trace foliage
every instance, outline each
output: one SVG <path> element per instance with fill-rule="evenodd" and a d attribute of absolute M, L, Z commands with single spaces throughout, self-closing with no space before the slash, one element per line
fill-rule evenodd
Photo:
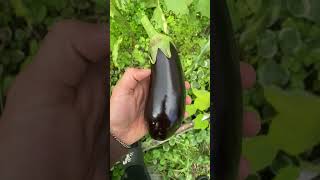
<path fill-rule="evenodd" d="M 256 68 L 258 82 L 255 88 L 245 92 L 245 101 L 247 106 L 260 113 L 263 126 L 260 136 L 246 139 L 243 144 L 244 155 L 251 163 L 255 174 L 249 177 L 255 179 L 259 177 L 263 179 L 295 179 L 302 171 L 311 170 L 317 172 L 314 162 L 320 161 L 315 152 L 319 152 L 320 137 L 319 124 L 320 80 L 320 57 L 319 51 L 320 23 L 319 1 L 313 0 L 246 0 L 242 1 L 228 0 L 232 20 L 237 38 L 240 42 L 241 54 L 241 60 L 248 62 Z M 309 162 L 309 166 L 304 166 L 303 161 Z"/>
<path fill-rule="evenodd" d="M 210 148 L 209 144 L 210 140 L 209 131 L 209 113 L 210 99 L 209 86 L 210 74 L 209 70 L 210 30 L 210 24 L 208 16 L 209 12 L 208 0 L 183 0 L 175 1 L 163 0 L 159 1 L 147 0 L 141 1 L 133 0 L 127 1 L 113 0 L 110 7 L 111 11 L 110 45 L 112 53 L 111 74 L 111 86 L 113 87 L 121 76 L 127 67 L 150 67 L 150 54 L 148 53 L 149 39 L 145 30 L 140 22 L 141 15 L 145 13 L 151 21 L 156 30 L 165 34 L 172 38 L 178 50 L 186 79 L 191 85 L 191 90 L 186 93 L 192 97 L 193 101 L 192 105 L 188 105 L 186 110 L 191 116 L 183 121 L 188 122 L 193 120 L 195 125 L 193 130 L 181 135 L 174 136 L 167 142 L 158 147 L 146 152 L 145 157 L 145 163 L 149 168 L 152 175 L 159 175 L 163 178 L 176 179 L 194 179 L 198 176 L 204 174 L 209 174 L 210 165 L 209 160 Z M 122 169 L 120 165 L 114 167 L 113 172 L 113 179 L 120 179 Z M 147 136 L 143 141 L 144 146 L 148 146 L 152 142 L 151 138 Z"/>

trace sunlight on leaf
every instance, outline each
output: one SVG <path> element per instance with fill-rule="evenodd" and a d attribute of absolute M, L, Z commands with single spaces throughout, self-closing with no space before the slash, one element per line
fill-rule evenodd
<path fill-rule="evenodd" d="M 319 121 L 320 113 L 319 109 L 320 105 L 320 98 L 312 95 L 304 91 L 298 91 L 286 92 L 278 88 L 271 86 L 264 88 L 265 96 L 268 102 L 272 104 L 272 105 L 278 113 L 272 120 L 268 135 L 273 144 L 280 149 L 285 151 L 291 154 L 296 155 L 303 152 L 307 149 L 309 149 L 320 142 L 320 126 Z"/>

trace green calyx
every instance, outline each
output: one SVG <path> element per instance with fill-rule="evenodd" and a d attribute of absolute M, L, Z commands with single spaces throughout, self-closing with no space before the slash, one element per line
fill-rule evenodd
<path fill-rule="evenodd" d="M 159 49 L 165 54 L 167 58 L 170 58 L 171 56 L 170 46 L 171 42 L 173 45 L 171 38 L 168 36 L 157 32 L 152 25 L 146 15 L 143 15 L 141 19 L 141 22 L 148 35 L 150 39 L 150 43 L 149 52 L 151 56 L 151 62 L 153 65 L 156 61 L 156 58 L 158 50 Z"/>

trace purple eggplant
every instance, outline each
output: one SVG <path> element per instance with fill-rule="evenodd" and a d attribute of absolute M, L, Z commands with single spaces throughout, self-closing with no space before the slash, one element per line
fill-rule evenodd
<path fill-rule="evenodd" d="M 145 15 L 141 21 L 149 36 L 150 40 L 151 68 L 151 75 L 149 91 L 145 111 L 145 118 L 148 124 L 150 136 L 154 139 L 159 140 L 164 140 L 172 136 L 180 126 L 184 117 L 185 107 L 185 88 L 183 71 L 177 49 L 176 48 L 169 37 L 163 34 L 156 32 Z"/>

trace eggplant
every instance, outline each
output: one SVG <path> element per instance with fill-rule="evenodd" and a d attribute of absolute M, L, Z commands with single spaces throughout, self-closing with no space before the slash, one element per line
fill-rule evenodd
<path fill-rule="evenodd" d="M 239 162 L 241 153 L 242 137 L 242 116 L 243 118 L 242 93 L 240 71 L 239 54 L 237 42 L 235 40 L 226 0 L 213 0 L 213 11 L 213 35 L 211 36 L 213 39 L 213 64 L 210 72 L 213 79 L 211 87 L 214 93 L 211 94 L 211 99 L 213 99 L 213 109 L 211 113 L 213 116 L 213 125 L 211 129 L 212 138 L 210 143 L 213 156 L 210 158 L 213 168 L 213 179 L 222 180 L 234 180 L 238 179 Z"/>
<path fill-rule="evenodd" d="M 163 34 L 156 32 L 149 20 L 146 16 L 143 16 L 141 21 L 150 38 L 150 47 L 149 49 L 151 57 L 151 74 L 149 90 L 144 115 L 146 121 L 148 125 L 150 136 L 156 140 L 165 140 L 172 136 L 180 126 L 184 117 L 185 109 L 185 87 L 183 70 L 181 64 L 177 49 L 169 37 Z"/>

